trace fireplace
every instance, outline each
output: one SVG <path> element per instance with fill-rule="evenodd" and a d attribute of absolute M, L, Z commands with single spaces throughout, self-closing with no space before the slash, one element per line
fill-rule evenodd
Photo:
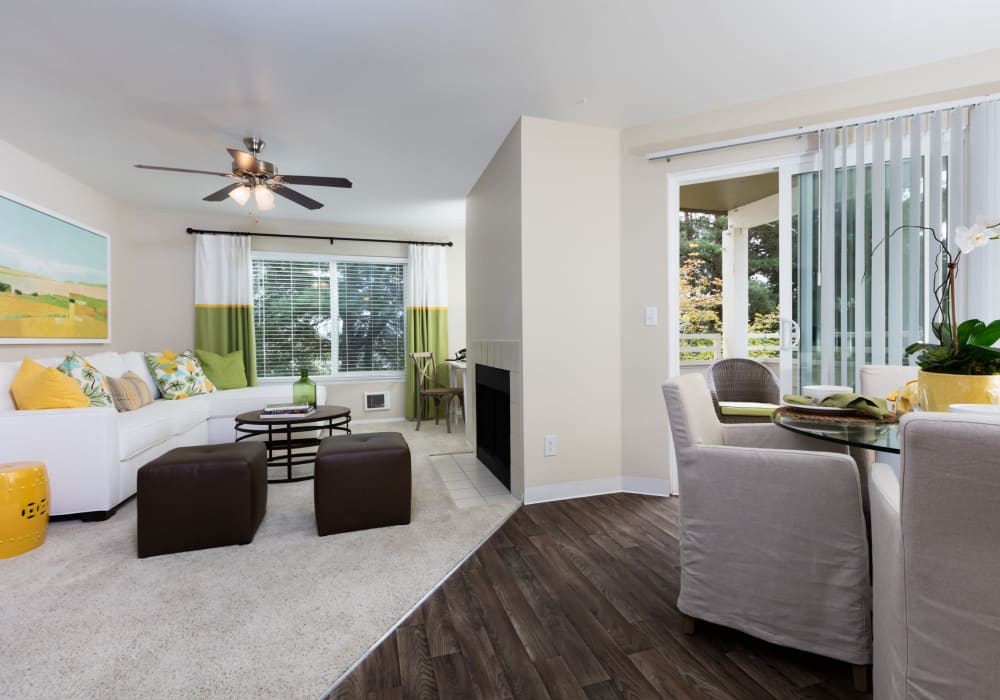
<path fill-rule="evenodd" d="M 510 373 L 506 370 L 476 363 L 475 370 L 477 458 L 487 467 L 509 491 L 511 487 L 510 420 Z"/>

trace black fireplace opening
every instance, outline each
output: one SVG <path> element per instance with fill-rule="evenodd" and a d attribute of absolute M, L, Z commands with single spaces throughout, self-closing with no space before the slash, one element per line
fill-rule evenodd
<path fill-rule="evenodd" d="M 510 372 L 486 365 L 476 364 L 475 368 L 477 457 L 497 478 L 509 491 L 511 487 L 510 450 Z"/>

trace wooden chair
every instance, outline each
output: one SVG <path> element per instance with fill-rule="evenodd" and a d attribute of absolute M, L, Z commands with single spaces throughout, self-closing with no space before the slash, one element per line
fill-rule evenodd
<path fill-rule="evenodd" d="M 450 424 L 451 400 L 457 398 L 461 407 L 463 421 L 465 420 L 464 403 L 464 392 L 462 388 L 444 386 L 437 381 L 437 368 L 433 352 L 416 352 L 410 354 L 414 367 L 418 393 L 418 413 L 416 430 L 419 430 L 427 400 L 434 401 L 435 424 L 437 425 L 442 401 L 444 405 L 447 431 L 451 432 Z"/>

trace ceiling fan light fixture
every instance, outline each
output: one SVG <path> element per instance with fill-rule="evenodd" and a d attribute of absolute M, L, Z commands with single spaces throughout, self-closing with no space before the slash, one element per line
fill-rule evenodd
<path fill-rule="evenodd" d="M 251 188 L 244 184 L 230 191 L 228 195 L 241 206 L 245 205 L 248 201 L 251 195 Z"/>
<path fill-rule="evenodd" d="M 275 206 L 275 200 L 272 191 L 264 184 L 257 184 L 254 189 L 254 195 L 257 206 L 260 211 L 267 211 L 273 209 Z"/>

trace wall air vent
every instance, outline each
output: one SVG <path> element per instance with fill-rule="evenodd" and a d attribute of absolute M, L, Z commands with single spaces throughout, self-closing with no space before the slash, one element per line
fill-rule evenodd
<path fill-rule="evenodd" d="M 364 401 L 365 411 L 371 411 L 388 410 L 390 407 L 390 397 L 389 392 L 364 392 Z"/>

